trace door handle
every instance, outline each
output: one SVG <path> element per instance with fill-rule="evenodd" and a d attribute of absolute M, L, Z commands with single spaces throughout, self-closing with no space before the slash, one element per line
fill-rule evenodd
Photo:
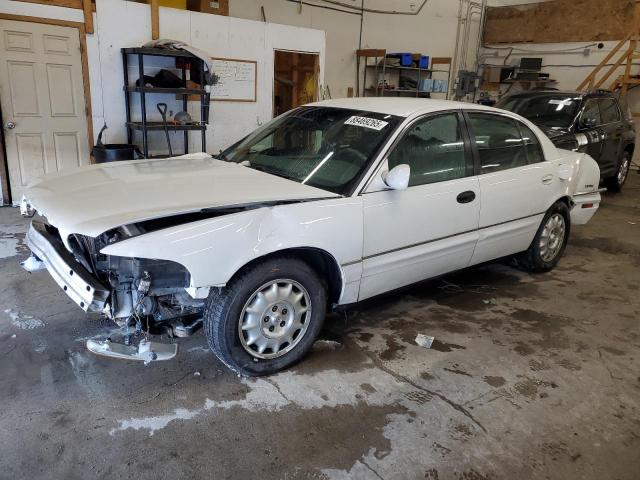
<path fill-rule="evenodd" d="M 461 192 L 457 197 L 457 202 L 463 204 L 472 202 L 476 197 L 476 196 L 475 192 L 471 191 L 464 191 L 466 192 Z"/>
<path fill-rule="evenodd" d="M 541 180 L 543 184 L 547 185 L 551 183 L 553 180 L 554 176 L 552 174 L 548 174 L 544 176 L 543 176 Z"/>
<path fill-rule="evenodd" d="M 14 129 L 16 126 L 15 122 L 9 121 L 6 124 L 6 128 L 9 130 Z"/>

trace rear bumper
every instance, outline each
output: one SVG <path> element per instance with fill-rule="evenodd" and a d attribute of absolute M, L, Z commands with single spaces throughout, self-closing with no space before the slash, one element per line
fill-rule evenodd
<path fill-rule="evenodd" d="M 599 207 L 601 196 L 599 192 L 591 192 L 593 193 L 588 193 L 576 195 L 572 198 L 574 205 L 571 210 L 571 223 L 575 225 L 583 225 L 589 222 Z"/>
<path fill-rule="evenodd" d="M 47 231 L 45 224 L 34 219 L 26 236 L 27 245 L 31 250 L 44 264 L 55 281 L 77 305 L 87 312 L 101 312 L 104 308 L 109 295 L 109 290 L 97 280 L 82 266 L 64 246 L 58 237 Z"/>

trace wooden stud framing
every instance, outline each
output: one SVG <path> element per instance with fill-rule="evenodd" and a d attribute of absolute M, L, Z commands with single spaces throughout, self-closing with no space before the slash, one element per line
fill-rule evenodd
<path fill-rule="evenodd" d="M 151 10 L 151 20 L 152 40 L 157 40 L 160 36 L 159 13 L 159 0 L 150 0 Z"/>
<path fill-rule="evenodd" d="M 94 5 L 91 0 L 82 0 L 82 4 L 84 17 L 85 30 L 87 34 L 94 34 L 93 13 L 93 7 Z"/>

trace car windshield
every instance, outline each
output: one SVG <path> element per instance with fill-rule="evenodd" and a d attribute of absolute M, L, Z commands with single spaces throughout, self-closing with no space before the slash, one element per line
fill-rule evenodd
<path fill-rule="evenodd" d="M 518 114 L 528 119 L 537 124 L 551 128 L 558 128 L 569 127 L 575 118 L 581 103 L 581 98 L 574 95 L 560 94 L 555 94 L 543 95 L 538 94 L 529 96 L 517 96 L 509 97 L 503 100 L 495 106 Z"/>
<path fill-rule="evenodd" d="M 301 107 L 276 118 L 220 154 L 218 158 L 244 165 L 251 168 L 340 194 L 348 194 L 372 160 L 374 155 L 403 118 L 390 115 L 349 109 L 322 107 Z"/>

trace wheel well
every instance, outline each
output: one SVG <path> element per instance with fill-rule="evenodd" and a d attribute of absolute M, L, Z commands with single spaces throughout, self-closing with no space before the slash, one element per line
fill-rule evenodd
<path fill-rule="evenodd" d="M 565 196 L 560 198 L 556 201 L 559 201 L 565 203 L 569 209 L 571 209 L 573 205 L 573 203 L 570 197 L 569 196 Z"/>
<path fill-rule="evenodd" d="M 325 282 L 327 289 L 329 305 L 331 305 L 338 302 L 342 291 L 342 277 L 340 268 L 336 259 L 329 253 L 321 249 L 310 247 L 300 247 L 298 248 L 292 248 L 276 251 L 260 257 L 255 258 L 240 268 L 233 276 L 233 278 L 250 268 L 257 263 L 262 262 L 277 257 L 291 257 L 299 259 L 306 263 L 317 272 L 321 279 Z"/>
<path fill-rule="evenodd" d="M 624 150 L 625 152 L 629 152 L 632 158 L 634 152 L 635 146 L 635 144 L 631 143 L 627 145 Z"/>

